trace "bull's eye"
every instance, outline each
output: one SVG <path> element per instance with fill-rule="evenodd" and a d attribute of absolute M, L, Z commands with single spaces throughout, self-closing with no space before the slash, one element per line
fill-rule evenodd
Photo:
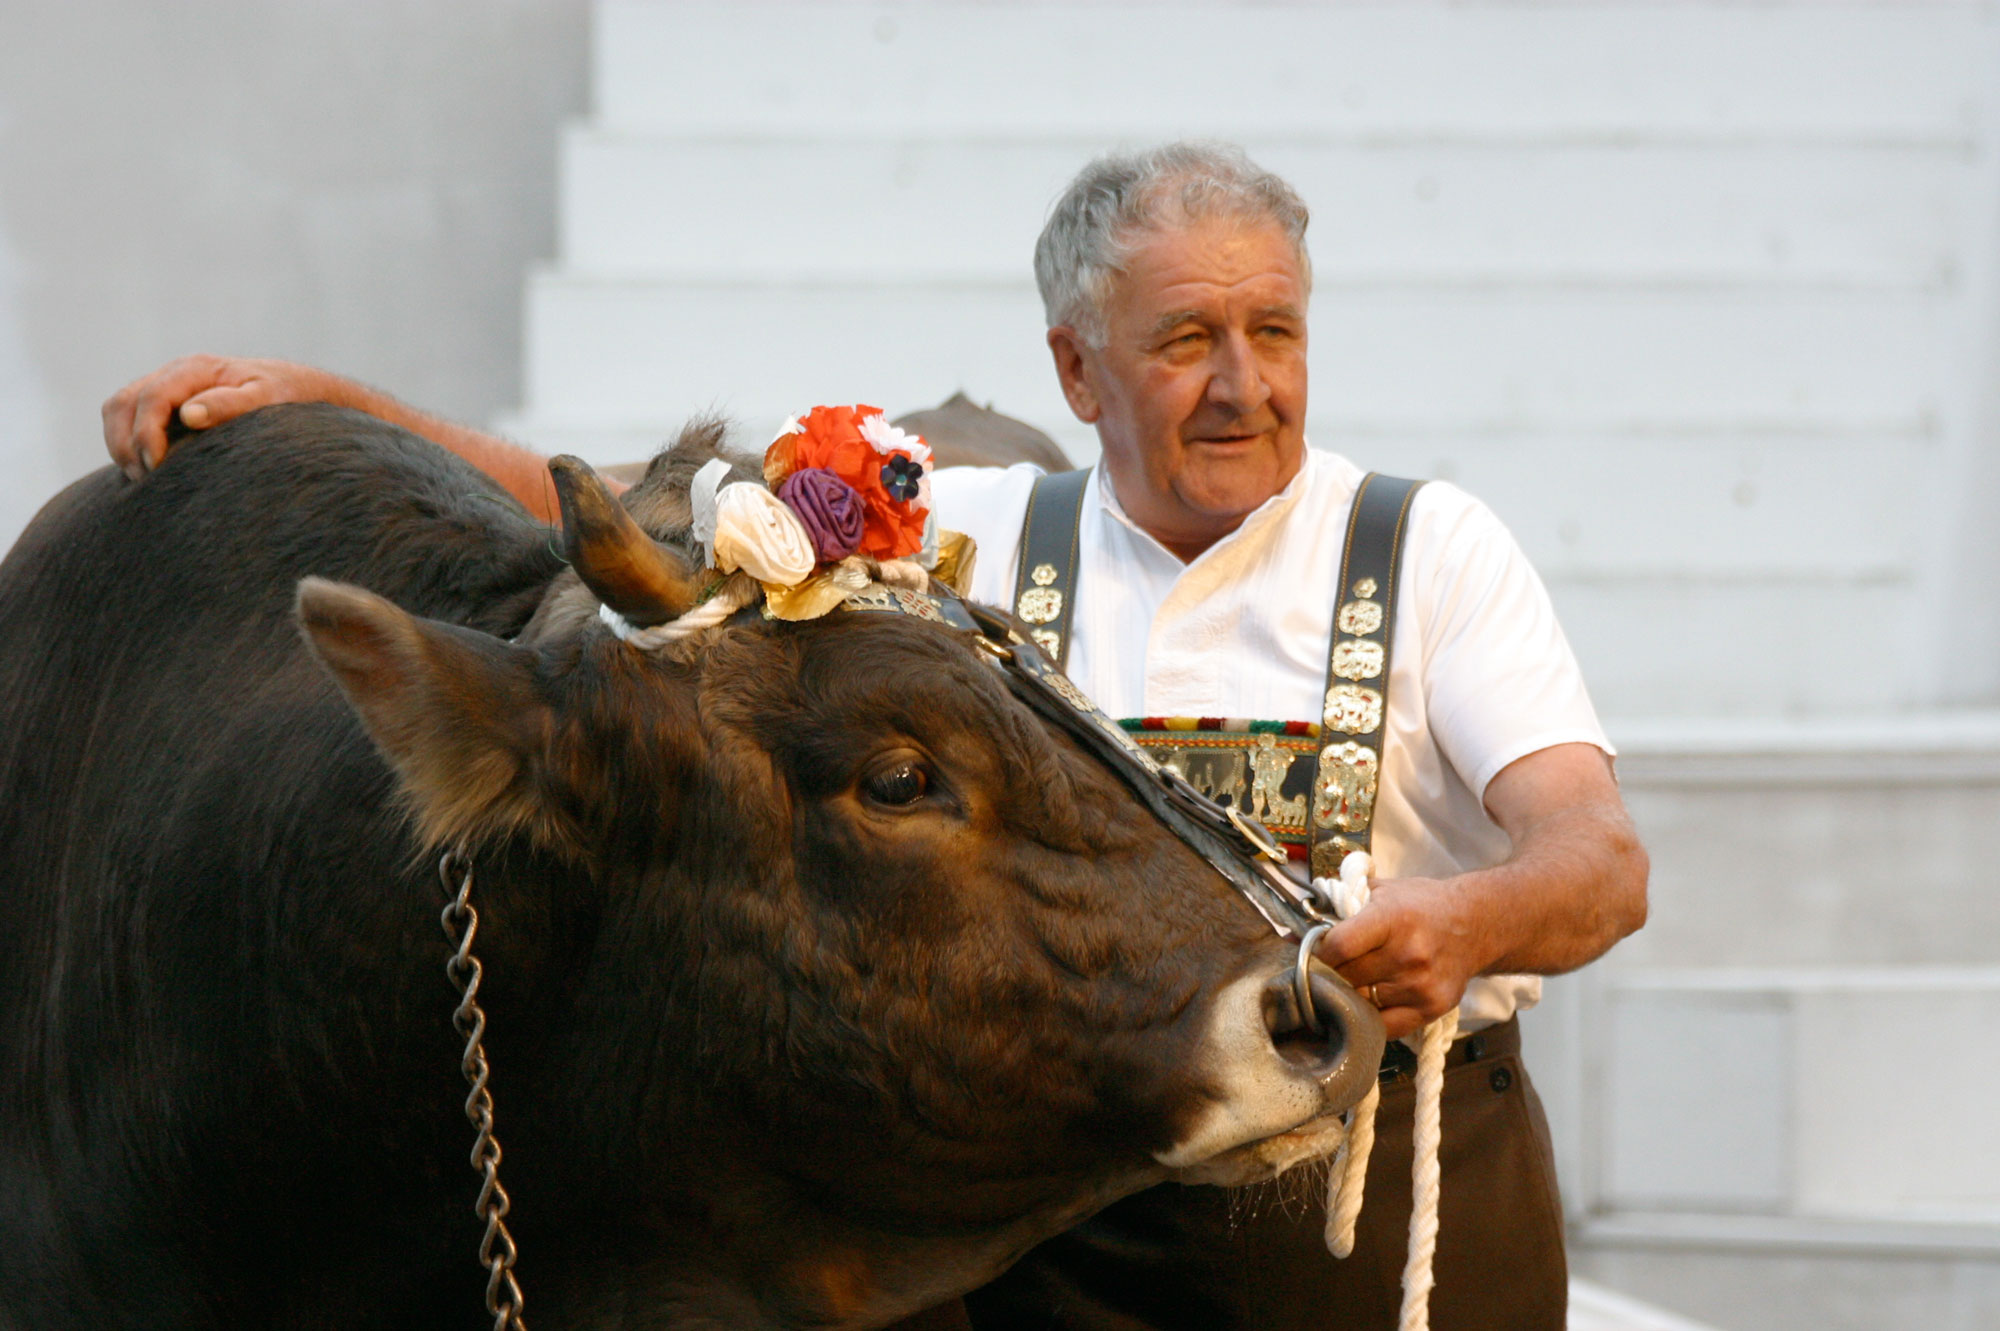
<path fill-rule="evenodd" d="M 929 787 L 928 774 L 922 765 L 912 759 L 897 763 L 871 775 L 864 782 L 865 793 L 874 802 L 890 806 L 906 806 L 916 803 L 924 797 Z"/>

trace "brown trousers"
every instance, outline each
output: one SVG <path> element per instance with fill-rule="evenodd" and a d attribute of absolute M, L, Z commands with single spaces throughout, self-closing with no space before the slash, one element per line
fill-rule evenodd
<path fill-rule="evenodd" d="M 1008 1273 L 964 1300 L 977 1331 L 1395 1331 L 1411 1206 L 1413 1079 L 1404 1073 L 1384 1082 L 1355 1253 L 1338 1262 L 1324 1249 L 1324 1176 L 1318 1171 L 1242 1192 L 1167 1184 L 1131 1197 L 1032 1251 Z M 1451 1051 L 1443 1100 L 1442 1188 L 1431 1324 L 1435 1331 L 1562 1331 L 1566 1320 L 1567 1279 L 1560 1208 L 1546 1119 L 1519 1059 L 1519 1028 L 1511 1022 L 1460 1040 Z M 964 1327 L 955 1306 L 928 1313 L 919 1326 Z"/>

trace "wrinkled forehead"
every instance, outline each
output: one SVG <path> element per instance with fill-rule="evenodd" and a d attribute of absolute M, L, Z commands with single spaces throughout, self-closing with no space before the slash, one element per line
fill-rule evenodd
<path fill-rule="evenodd" d="M 1110 304 L 1150 323 L 1165 318 L 1181 307 L 1204 309 L 1218 304 L 1264 309 L 1302 319 L 1310 290 L 1296 249 L 1282 229 L 1267 221 L 1238 222 L 1227 219 L 1207 219 L 1176 227 L 1153 228 L 1133 235 L 1120 269 L 1109 277 Z"/>

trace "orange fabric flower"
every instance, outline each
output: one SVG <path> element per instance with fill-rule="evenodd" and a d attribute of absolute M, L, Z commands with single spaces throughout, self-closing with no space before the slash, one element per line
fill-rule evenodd
<path fill-rule="evenodd" d="M 797 422 L 797 431 L 781 435 L 766 452 L 765 478 L 774 488 L 796 470 L 824 467 L 852 487 L 864 503 L 864 532 L 857 552 L 882 560 L 902 558 L 921 551 L 928 508 L 916 499 L 898 500 L 886 489 L 882 470 L 893 457 L 912 465 L 917 461 L 904 449 L 880 452 L 861 432 L 861 420 L 881 414 L 878 408 L 859 404 L 852 406 L 818 406 Z"/>

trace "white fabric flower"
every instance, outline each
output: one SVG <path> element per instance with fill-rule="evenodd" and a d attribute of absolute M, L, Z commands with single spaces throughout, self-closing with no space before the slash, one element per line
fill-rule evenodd
<path fill-rule="evenodd" d="M 928 468 L 931 461 L 931 450 L 921 436 L 908 433 L 888 423 L 884 415 L 879 412 L 861 419 L 857 428 L 878 454 L 886 455 L 899 450 L 905 452 L 915 462 Z"/>
<path fill-rule="evenodd" d="M 763 486 L 741 482 L 722 487 L 717 494 L 713 564 L 724 573 L 742 569 L 760 582 L 777 586 L 793 587 L 812 573 L 818 561 L 810 533 L 790 508 Z"/>

